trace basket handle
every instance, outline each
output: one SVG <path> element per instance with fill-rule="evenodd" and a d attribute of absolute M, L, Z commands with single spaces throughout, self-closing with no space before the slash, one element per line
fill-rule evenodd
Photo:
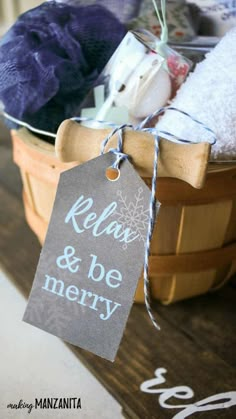
<path fill-rule="evenodd" d="M 165 139 L 161 139 L 159 145 L 160 151 L 158 161 L 158 176 L 176 178 L 185 181 L 195 188 L 199 189 L 203 187 L 205 180 L 210 152 L 210 143 L 204 142 L 193 144 L 178 144 Z M 55 146 L 57 158 L 63 162 L 71 162 L 75 161 L 79 164 L 83 163 L 100 155 L 101 144 L 111 131 L 110 129 L 94 129 L 83 126 L 71 120 L 64 120 L 58 129 Z M 124 132 L 124 144 L 123 151 L 130 156 L 133 164 L 136 169 L 142 177 L 152 177 L 153 168 L 154 140 L 153 136 L 149 133 L 129 130 Z M 116 147 L 117 139 L 112 137 L 106 147 L 105 151 Z"/>

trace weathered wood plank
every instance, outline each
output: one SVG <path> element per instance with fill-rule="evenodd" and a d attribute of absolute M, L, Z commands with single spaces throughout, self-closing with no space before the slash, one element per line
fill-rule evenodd
<path fill-rule="evenodd" d="M 26 223 L 24 217 L 23 205 L 21 201 L 9 193 L 0 185 L 0 263 L 5 270 L 10 274 L 12 280 L 19 290 L 27 297 L 31 287 L 41 248 L 37 239 L 32 233 Z"/>
<path fill-rule="evenodd" d="M 235 388 L 235 370 L 231 369 L 211 352 L 202 349 L 193 341 L 163 320 L 161 320 L 162 330 L 159 334 L 151 326 L 146 314 L 144 307 L 134 305 L 118 355 L 118 358 L 114 365 L 97 358 L 90 354 L 75 348 L 75 352 L 98 378 L 105 384 L 109 383 L 109 390 L 125 408 L 130 417 L 149 418 L 172 418 L 171 411 L 163 411 L 159 406 L 157 396 L 140 393 L 139 387 L 142 382 L 153 377 L 155 368 L 160 367 L 167 368 L 168 372 L 166 376 L 167 382 L 161 386 L 166 388 L 181 385 L 188 385 L 195 391 L 195 401 L 200 400 L 208 396 Z M 233 408 L 234 412 L 217 412 L 218 417 L 234 418 L 236 413 Z M 206 413 L 205 418 L 214 417 Z"/>
<path fill-rule="evenodd" d="M 1 185 L 5 186 L 7 190 L 16 196 L 20 199 L 21 195 L 21 180 L 19 174 L 19 170 L 16 165 L 12 165 L 12 159 L 8 144 L 4 146 L 3 145 L 0 137 L 0 179 Z"/>
<path fill-rule="evenodd" d="M 171 325 L 177 328 L 187 335 L 201 347 L 213 352 L 236 368 L 236 336 L 235 332 L 236 324 L 236 312 L 235 308 L 236 296 L 236 288 L 230 284 L 216 292 L 193 299 L 184 301 L 179 304 L 174 304 L 168 307 L 168 312 L 163 306 L 159 305 L 158 310 L 161 316 L 165 318 Z"/>

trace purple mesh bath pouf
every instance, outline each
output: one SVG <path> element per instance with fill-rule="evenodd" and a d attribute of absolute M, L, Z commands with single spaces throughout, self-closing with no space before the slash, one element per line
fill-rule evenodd
<path fill-rule="evenodd" d="M 80 7 L 74 7 L 61 3 L 49 1 L 23 14 L 4 36 L 0 43 L 0 99 L 4 104 L 6 112 L 40 129 L 56 132 L 59 125 L 63 120 L 74 115 L 80 104 L 123 37 L 126 31 L 123 25 L 107 10 L 101 6 L 95 5 Z"/>

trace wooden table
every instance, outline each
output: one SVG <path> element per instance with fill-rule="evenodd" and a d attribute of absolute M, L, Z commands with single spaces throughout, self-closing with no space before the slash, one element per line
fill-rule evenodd
<path fill-rule="evenodd" d="M 236 281 L 232 280 L 227 286 L 216 293 L 203 296 L 166 307 L 155 302 L 154 307 L 158 314 L 162 332 L 157 333 L 150 322 L 144 306 L 134 304 L 115 363 L 110 363 L 76 347 L 70 346 L 73 351 L 122 406 L 124 415 L 129 418 L 152 419 L 172 418 L 183 409 L 171 409 L 161 407 L 159 403 L 159 394 L 148 394 L 141 391 L 140 386 L 143 382 L 154 377 L 154 371 L 158 368 L 164 368 L 168 371 L 165 375 L 166 382 L 155 388 L 170 388 L 181 385 L 191 387 L 194 392 L 194 398 L 185 400 L 169 399 L 167 403 L 186 405 L 203 399 L 212 395 L 236 390 L 236 337 L 235 333 L 236 317 L 235 311 L 236 295 Z M 20 291 L 27 297 L 31 287 L 40 251 L 40 246 L 35 236 L 26 225 L 21 197 L 21 183 L 18 170 L 11 161 L 10 139 L 0 139 L 0 260 L 1 266 L 9 275 L 11 279 Z M 217 418 L 236 418 L 236 406 L 226 409 L 197 413 L 189 417 L 212 419 Z"/>

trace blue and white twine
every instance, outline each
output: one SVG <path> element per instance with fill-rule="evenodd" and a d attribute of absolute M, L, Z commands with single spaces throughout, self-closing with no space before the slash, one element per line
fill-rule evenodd
<path fill-rule="evenodd" d="M 131 124 L 124 124 L 120 126 L 111 122 L 94 120 L 93 118 L 79 117 L 74 117 L 70 120 L 81 122 L 97 122 L 114 128 L 112 132 L 103 140 L 101 147 L 101 154 L 103 154 L 106 146 L 113 135 L 118 134 L 118 143 L 116 149 L 110 149 L 109 151 L 114 153 L 116 159 L 113 164 L 112 167 L 120 171 L 121 162 L 128 158 L 129 156 L 123 152 L 123 131 L 128 128 L 137 131 L 148 132 L 154 136 L 154 152 L 153 171 L 149 211 L 149 217 L 148 230 L 146 240 L 144 260 L 144 269 L 143 273 L 144 281 L 144 292 L 146 309 L 153 324 L 156 329 L 161 330 L 156 320 L 151 307 L 149 275 L 149 261 L 151 242 L 154 227 L 159 209 L 161 204 L 156 200 L 156 189 L 158 170 L 159 141 L 161 136 L 167 137 L 170 141 L 179 143 L 192 144 L 197 143 L 193 141 L 180 138 L 167 131 L 162 131 L 155 128 L 144 128 L 153 118 L 158 116 L 168 110 L 176 111 L 186 116 L 212 134 L 213 140 L 210 144 L 213 145 L 216 143 L 216 138 L 214 132 L 208 127 L 196 119 L 186 112 L 171 106 L 166 107 L 162 107 L 147 117 L 139 124 L 135 127 Z M 3 111 L 1 112 L 6 119 L 8 119 L 27 128 L 33 132 L 56 138 L 56 134 L 37 129 L 26 123 L 15 118 Z"/>
<path fill-rule="evenodd" d="M 105 148 L 111 137 L 118 133 L 118 139 L 117 148 L 108 150 L 116 155 L 116 159 L 112 166 L 115 169 L 119 170 L 121 162 L 129 157 L 127 154 L 123 153 L 123 133 L 125 129 L 130 128 L 136 131 L 148 132 L 154 136 L 154 151 L 153 172 L 151 188 L 151 192 L 149 210 L 149 220 L 146 241 L 144 259 L 144 267 L 143 271 L 144 283 L 144 294 L 146 309 L 154 327 L 160 331 L 160 327 L 154 315 L 151 307 L 149 273 L 149 261 L 151 242 L 154 227 L 161 204 L 156 200 L 156 188 L 158 172 L 159 139 L 161 135 L 168 136 L 173 142 L 193 144 L 194 142 L 190 140 L 182 139 L 167 131 L 159 131 L 155 128 L 144 128 L 154 117 L 158 116 L 167 110 L 177 111 L 190 118 L 195 122 L 211 133 L 213 137 L 212 145 L 216 144 L 216 138 L 213 131 L 202 123 L 194 118 L 186 112 L 173 107 L 163 107 L 158 110 L 143 120 L 140 124 L 135 127 L 130 124 L 124 124 L 114 128 L 112 132 L 106 137 L 101 146 L 101 154 L 105 153 Z"/>

